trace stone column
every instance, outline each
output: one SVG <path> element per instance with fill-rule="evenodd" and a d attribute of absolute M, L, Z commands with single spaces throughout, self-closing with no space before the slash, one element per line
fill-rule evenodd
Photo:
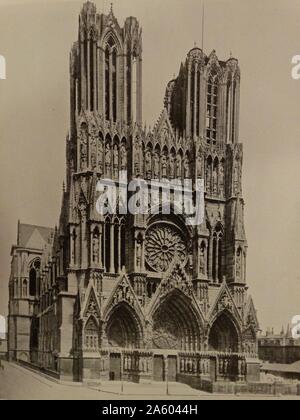
<path fill-rule="evenodd" d="M 212 277 L 212 273 L 213 257 L 213 236 L 211 236 L 209 240 L 209 253 L 208 257 L 209 261 L 209 267 L 208 278 L 211 279 Z"/>
<path fill-rule="evenodd" d="M 108 272 L 108 267 L 106 267 L 106 240 L 107 242 L 106 233 L 106 226 L 105 221 L 102 225 L 103 244 L 103 263 L 104 271 L 107 272 Z"/>
<path fill-rule="evenodd" d="M 87 109 L 91 110 L 90 109 L 90 90 L 91 86 L 90 73 L 90 47 L 92 40 L 91 41 L 89 36 L 88 38 L 87 45 Z"/>
<path fill-rule="evenodd" d="M 231 78 L 230 95 L 230 103 L 229 114 L 230 122 L 229 139 L 229 143 L 232 143 L 233 141 L 233 126 L 234 118 L 233 120 L 234 108 L 234 99 L 233 78 Z"/>
<path fill-rule="evenodd" d="M 94 110 L 97 110 L 97 79 L 98 69 L 97 50 L 97 46 L 95 42 L 93 42 L 93 64 L 94 68 L 93 69 L 94 87 L 93 95 L 94 101 Z"/>
<path fill-rule="evenodd" d="M 127 49 L 126 47 L 125 53 L 123 57 L 124 63 L 123 76 L 124 74 L 124 107 L 123 105 L 124 112 L 124 116 L 123 114 L 124 121 L 127 121 L 127 108 L 128 104 L 127 99 Z"/>
<path fill-rule="evenodd" d="M 186 132 L 187 138 L 190 134 L 191 130 L 191 63 L 189 63 L 188 66 L 188 77 L 187 96 L 186 115 Z"/>
<path fill-rule="evenodd" d="M 137 120 L 138 124 L 141 124 L 142 122 L 142 73 L 143 75 L 142 68 L 142 58 L 140 55 L 138 58 L 138 76 L 137 81 L 138 79 L 137 92 L 138 97 L 137 104 L 138 109 L 137 112 Z"/>
<path fill-rule="evenodd" d="M 122 245 L 121 240 L 121 225 L 119 225 L 118 228 L 118 273 L 120 273 L 122 269 L 121 264 L 121 254 L 122 250 L 121 245 Z"/>
<path fill-rule="evenodd" d="M 218 240 L 216 242 L 216 268 L 215 270 L 216 276 L 215 280 L 214 278 L 215 283 L 218 283 L 219 281 L 218 273 L 219 271 L 219 241 L 220 241 L 218 237 Z"/>
<path fill-rule="evenodd" d="M 111 222 L 110 229 L 110 273 L 115 273 L 114 260 L 114 224 L 115 223 Z"/>
<path fill-rule="evenodd" d="M 109 56 L 109 75 L 110 93 L 110 105 L 109 103 L 110 111 L 110 120 L 113 120 L 113 74 L 112 70 L 113 64 L 113 56 L 112 51 L 110 51 Z"/>
<path fill-rule="evenodd" d="M 103 226 L 101 225 L 99 229 L 99 264 L 100 268 L 103 268 L 104 262 L 102 260 L 102 244 L 103 244 L 102 240 L 103 230 Z"/>
<path fill-rule="evenodd" d="M 116 103 L 116 121 L 118 121 L 120 114 L 119 109 L 120 111 L 120 100 L 121 100 L 119 92 L 120 92 L 120 79 L 119 75 L 120 61 L 120 57 L 117 53 L 116 56 L 116 66 L 115 70 L 116 78 L 116 95 L 115 99 Z"/>
<path fill-rule="evenodd" d="M 85 47 L 84 49 L 85 43 L 86 42 L 82 41 L 80 43 L 80 48 L 81 52 L 80 56 L 81 60 L 81 101 L 80 108 L 83 104 L 84 108 L 86 105 L 86 80 L 85 61 L 85 53 L 84 55 Z"/>
<path fill-rule="evenodd" d="M 197 106 L 198 100 L 197 96 L 198 88 L 198 64 L 196 61 L 195 65 L 194 80 L 194 129 L 193 127 L 194 133 L 194 138 L 196 137 L 197 133 Z"/>
<path fill-rule="evenodd" d="M 239 119 L 240 101 L 240 84 L 238 80 L 236 80 L 235 100 L 235 119 L 234 128 L 235 130 L 234 135 L 234 139 L 235 143 L 237 143 L 239 138 Z"/>

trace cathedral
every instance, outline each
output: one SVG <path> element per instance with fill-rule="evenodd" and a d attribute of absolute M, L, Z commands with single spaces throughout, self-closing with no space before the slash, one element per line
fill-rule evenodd
<path fill-rule="evenodd" d="M 142 31 L 136 18 L 129 16 L 121 27 L 111 7 L 109 15 L 97 13 L 95 4 L 89 1 L 83 5 L 79 18 L 78 41 L 74 43 L 70 56 L 70 127 L 66 142 L 66 181 L 63 189 L 60 218 L 55 229 L 19 223 L 17 242 L 11 249 L 12 262 L 9 283 L 9 357 L 65 381 L 176 381 L 207 389 L 211 384 L 232 382 L 249 383 L 258 381 L 260 366 L 258 358 L 257 333 L 259 329 L 255 308 L 246 283 L 247 242 L 244 225 L 244 203 L 242 189 L 243 147 L 239 140 L 240 70 L 237 59 L 219 60 L 214 50 L 208 56 L 197 46 L 190 50 L 181 65 L 178 76 L 167 84 L 161 115 L 152 129 L 142 126 L 142 72 L 143 56 Z M 115 214 L 102 215 L 95 209 L 99 194 L 97 183 L 103 179 L 112 179 L 120 189 L 119 171 L 127 171 L 128 180 L 192 180 L 192 193 L 196 193 L 197 180 L 204 180 L 204 218 L 200 225 L 192 226 L 186 222 L 187 215 L 176 211 L 172 191 L 170 197 L 170 213 L 163 212 L 165 201 L 159 198 L 159 211 L 142 214 L 124 214 L 117 203 Z"/>

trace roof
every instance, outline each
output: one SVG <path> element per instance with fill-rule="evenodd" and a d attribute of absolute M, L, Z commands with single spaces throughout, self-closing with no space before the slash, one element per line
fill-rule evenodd
<path fill-rule="evenodd" d="M 52 234 L 54 234 L 54 229 L 48 227 L 44 227 L 35 225 L 23 224 L 19 223 L 18 230 L 18 241 L 17 245 L 20 247 L 29 248 L 34 248 L 39 249 L 43 247 L 45 243 L 47 243 Z"/>
<path fill-rule="evenodd" d="M 262 369 L 264 371 L 273 372 L 292 373 L 299 373 L 300 375 L 300 361 L 298 361 L 292 364 L 271 364 L 267 363 L 263 364 Z"/>

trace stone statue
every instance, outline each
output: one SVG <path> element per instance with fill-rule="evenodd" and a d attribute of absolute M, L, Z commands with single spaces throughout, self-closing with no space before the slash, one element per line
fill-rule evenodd
<path fill-rule="evenodd" d="M 220 164 L 219 173 L 219 191 L 221 195 L 224 195 L 224 167 L 223 163 Z"/>
<path fill-rule="evenodd" d="M 87 169 L 87 147 L 88 137 L 87 128 L 81 128 L 80 133 L 80 164 L 81 170 L 83 170 Z"/>
<path fill-rule="evenodd" d="M 175 178 L 175 159 L 173 155 L 172 155 L 169 162 L 169 166 L 170 178 L 173 179 Z"/>
<path fill-rule="evenodd" d="M 137 242 L 136 253 L 136 265 L 137 269 L 141 269 L 142 252 L 142 242 L 140 238 Z"/>
<path fill-rule="evenodd" d="M 184 175 L 185 179 L 190 179 L 190 163 L 188 158 L 186 157 L 184 160 Z"/>
<path fill-rule="evenodd" d="M 206 189 L 207 193 L 211 194 L 211 165 L 209 164 L 207 164 L 206 171 Z"/>
<path fill-rule="evenodd" d="M 242 255 L 241 250 L 238 250 L 236 260 L 236 275 L 237 279 L 239 279 L 241 280 L 242 260 L 241 262 L 242 258 Z"/>
<path fill-rule="evenodd" d="M 167 159 L 165 155 L 163 155 L 162 160 L 162 176 L 163 178 L 167 178 Z"/>
<path fill-rule="evenodd" d="M 96 127 L 93 126 L 91 132 L 91 138 L 90 142 L 91 152 L 91 168 L 94 169 L 96 168 L 97 164 L 97 131 Z"/>
<path fill-rule="evenodd" d="M 99 171 L 102 175 L 103 171 L 103 144 L 100 138 L 100 142 L 98 144 L 97 159 L 97 163 L 99 170 Z"/>
<path fill-rule="evenodd" d="M 158 153 L 155 153 L 154 156 L 154 176 L 155 178 L 159 178 L 159 169 L 160 171 L 159 164 L 159 158 Z"/>
<path fill-rule="evenodd" d="M 92 246 L 93 262 L 95 263 L 99 263 L 99 238 L 97 234 L 94 234 L 93 237 L 93 248 Z"/>
<path fill-rule="evenodd" d="M 217 166 L 214 166 L 213 171 L 213 194 L 216 195 L 217 195 L 218 191 L 218 170 Z"/>
<path fill-rule="evenodd" d="M 201 156 L 198 156 L 197 161 L 197 176 L 200 180 L 202 177 L 202 160 Z"/>
<path fill-rule="evenodd" d="M 146 175 L 147 179 L 151 179 L 152 174 L 152 170 L 151 168 L 152 164 L 151 160 L 151 153 L 149 150 L 146 152 L 145 161 L 145 165 Z"/>
<path fill-rule="evenodd" d="M 181 178 L 182 176 L 182 167 L 181 158 L 179 154 L 177 157 L 176 164 L 176 166 L 177 178 Z"/>
<path fill-rule="evenodd" d="M 124 144 L 122 144 L 121 149 L 121 169 L 124 170 L 126 169 L 127 165 L 127 155 L 126 148 Z"/>
<path fill-rule="evenodd" d="M 204 275 L 205 273 L 205 247 L 203 246 L 201 246 L 200 255 L 200 273 Z"/>
<path fill-rule="evenodd" d="M 239 191 L 239 166 L 238 162 L 236 162 L 234 168 L 234 178 L 233 182 L 234 194 L 237 194 Z"/>
<path fill-rule="evenodd" d="M 118 146 L 116 145 L 114 145 L 113 158 L 114 175 L 115 178 L 119 177 L 118 176 L 119 159 L 119 155 Z"/>
<path fill-rule="evenodd" d="M 109 144 L 107 142 L 106 147 L 105 158 L 106 174 L 108 174 L 109 176 L 111 169 L 111 153 Z"/>

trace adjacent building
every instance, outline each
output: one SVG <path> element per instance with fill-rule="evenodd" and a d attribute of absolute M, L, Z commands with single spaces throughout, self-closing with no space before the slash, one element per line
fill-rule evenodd
<path fill-rule="evenodd" d="M 287 364 L 292 364 L 300 360 L 300 339 L 293 338 L 292 333 L 290 327 L 287 327 L 286 331 L 282 328 L 281 332 L 277 334 L 272 330 L 268 330 L 265 335 L 258 336 L 259 355 L 260 359 L 266 362 L 272 363 Z"/>

